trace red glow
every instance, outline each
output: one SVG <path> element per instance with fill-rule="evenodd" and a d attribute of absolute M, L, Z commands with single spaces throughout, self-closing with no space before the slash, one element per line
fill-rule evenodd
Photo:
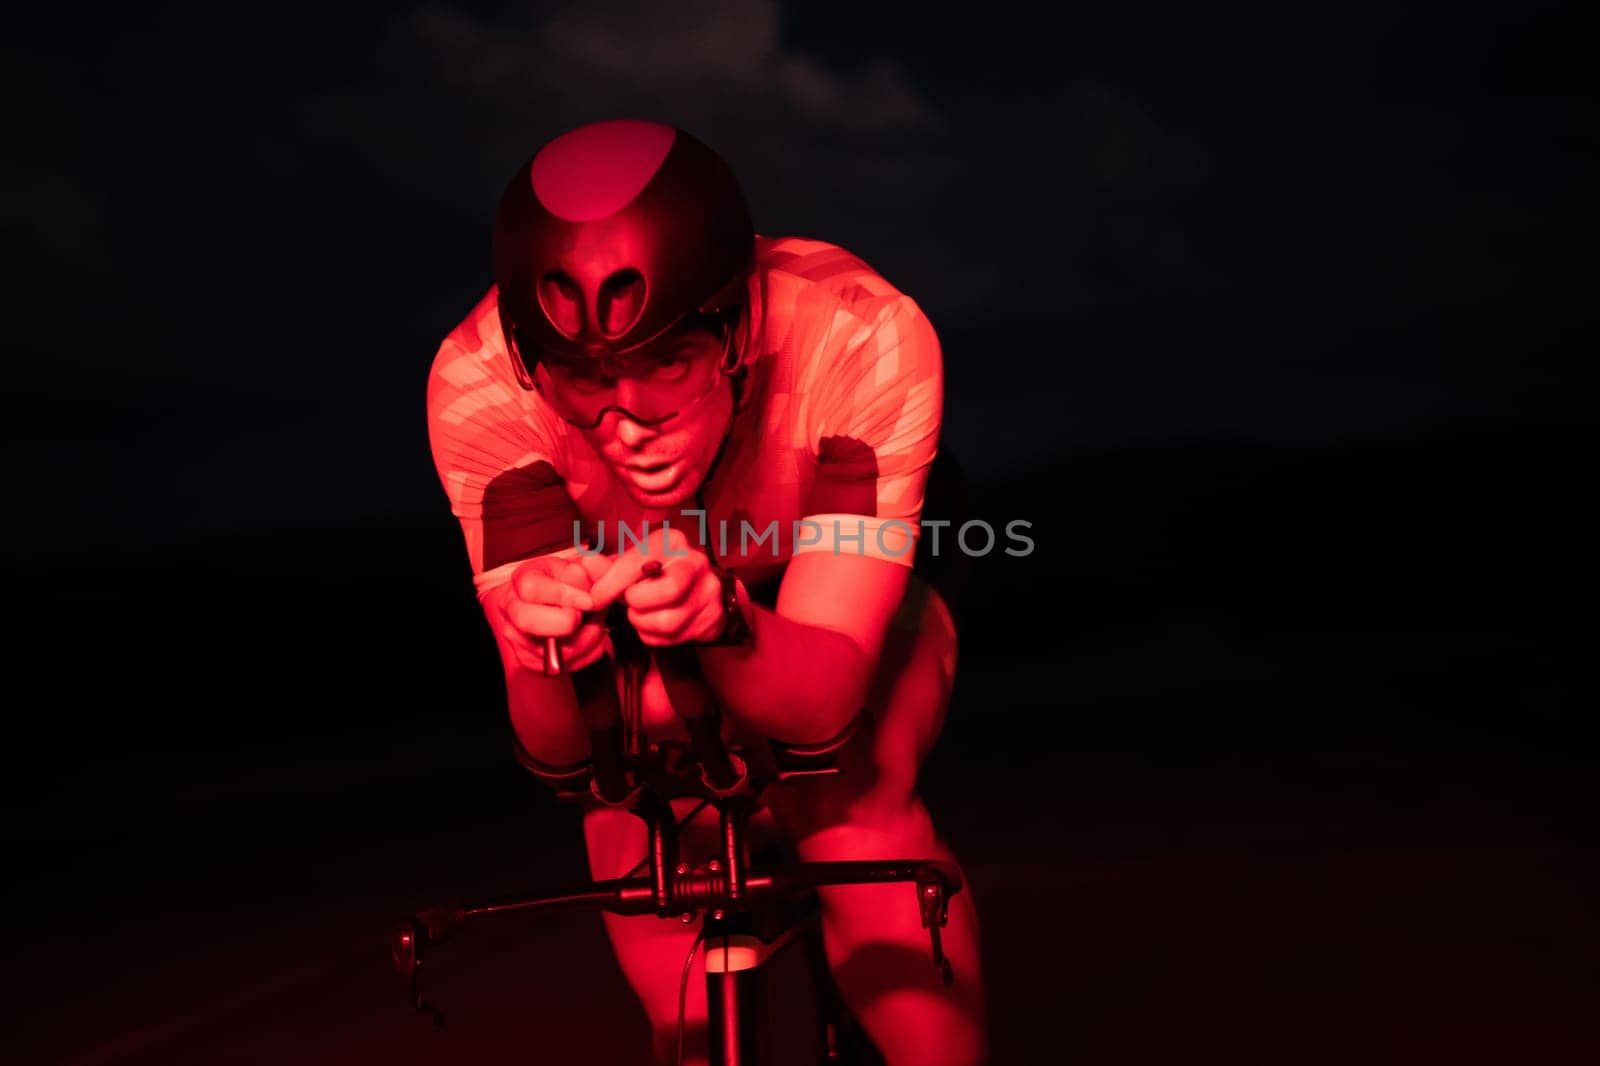
<path fill-rule="evenodd" d="M 534 192 L 544 206 L 555 215 L 573 221 L 587 221 L 607 217 L 627 205 L 644 189 L 664 161 L 677 134 L 670 126 L 636 120 L 614 120 L 581 127 L 550 142 L 536 155 L 529 170 Z"/>

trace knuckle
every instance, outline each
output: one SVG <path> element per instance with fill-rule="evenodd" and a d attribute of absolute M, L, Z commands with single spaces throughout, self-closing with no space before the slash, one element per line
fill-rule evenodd
<path fill-rule="evenodd" d="M 514 580 L 523 581 L 543 576 L 549 571 L 549 563 L 540 557 L 520 564 L 514 572 Z"/>

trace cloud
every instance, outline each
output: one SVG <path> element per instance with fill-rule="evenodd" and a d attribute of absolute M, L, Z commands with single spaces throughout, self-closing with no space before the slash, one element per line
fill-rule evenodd
<path fill-rule="evenodd" d="M 8 234 L 18 234 L 58 268 L 70 266 L 75 271 L 99 274 L 110 269 L 112 252 L 107 234 L 104 197 L 71 163 L 8 154 L 0 163 L 0 188 L 5 190 L 0 216 L 0 224 Z"/>
<path fill-rule="evenodd" d="M 736 5 L 696 2 L 667 5 L 616 0 L 572 6 L 550 18 L 540 29 L 540 38 L 581 66 L 625 79 L 638 79 L 652 84 L 674 79 L 709 79 L 753 85 L 760 83 L 780 56 L 778 4 L 764 0 Z"/>
<path fill-rule="evenodd" d="M 1160 125 L 1141 101 L 1123 88 L 1103 81 L 1075 81 L 1062 96 L 1061 112 L 1072 119 L 1077 147 L 1077 170 L 1088 182 L 1103 186 L 1141 186 L 1153 184 L 1196 184 L 1206 179 L 1210 168 L 1207 156 L 1194 141 Z"/>
<path fill-rule="evenodd" d="M 84 280 L 109 281 L 121 268 L 109 218 L 107 190 L 99 186 L 86 158 L 93 146 L 84 133 L 93 130 L 93 99 L 81 71 L 73 64 L 52 62 L 50 57 L 8 48 L 0 57 L 0 87 L 16 104 L 6 152 L 0 159 L 0 224 L 15 249 L 33 257 L 24 284 L 41 285 L 47 282 L 40 272 L 53 276 L 69 273 Z"/>
<path fill-rule="evenodd" d="M 668 6 L 637 0 L 507 9 L 490 18 L 435 4 L 418 5 L 395 18 L 335 82 L 287 98 L 254 137 L 259 155 L 313 197 L 320 159 L 376 176 L 385 192 L 481 232 L 509 175 L 544 141 L 583 122 L 627 115 L 685 127 L 723 154 L 742 178 L 759 231 L 832 240 L 850 247 L 918 297 L 947 308 L 981 299 L 971 277 L 955 280 L 921 255 L 932 217 L 950 217 L 930 205 L 970 201 L 965 148 L 901 63 L 885 55 L 841 68 L 784 42 L 777 0 L 732 4 L 693 0 Z"/>
<path fill-rule="evenodd" d="M 378 169 L 423 177 L 462 206 L 477 212 L 487 187 L 499 183 L 545 139 L 583 122 L 627 114 L 682 125 L 725 153 L 741 171 L 804 167 L 833 178 L 865 160 L 869 174 L 904 173 L 907 144 L 938 145 L 941 121 L 894 62 L 884 59 L 839 72 L 782 45 L 778 5 L 772 0 L 735 5 L 695 2 L 668 6 L 625 0 L 489 20 L 435 4 L 417 7 L 391 24 L 369 60 L 348 83 L 299 101 L 288 121 L 309 131 L 324 144 L 356 154 Z"/>

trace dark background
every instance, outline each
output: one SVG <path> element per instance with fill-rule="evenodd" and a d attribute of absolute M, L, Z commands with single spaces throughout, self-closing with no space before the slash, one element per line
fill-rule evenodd
<path fill-rule="evenodd" d="M 399 1013 L 381 972 L 385 924 L 414 906 L 503 881 L 549 886 L 583 874 L 576 820 L 512 764 L 494 647 L 475 609 L 464 551 L 428 454 L 422 392 L 435 347 L 489 285 L 488 228 L 503 181 L 542 141 L 580 122 L 626 114 L 683 125 L 722 152 L 742 175 L 761 232 L 812 236 L 850 247 L 923 305 L 945 343 L 945 439 L 983 516 L 1031 521 L 1036 552 L 972 567 L 956 701 L 924 786 L 980 897 L 1001 1061 L 1145 1061 L 1220 1051 L 1242 1061 L 1592 1061 L 1600 950 L 1593 843 L 1593 464 L 1589 461 L 1592 241 L 1585 233 L 1595 126 L 1579 90 L 1591 21 L 1577 5 L 1291 7 L 1268 13 L 1202 5 L 1028 6 L 626 3 L 228 8 L 182 4 L 94 17 L 62 4 L 14 14 L 5 49 L 9 397 L 9 798 L 19 1052 L 24 1061 L 511 1061 L 534 1040 L 635 1039 L 641 1032 L 593 924 L 526 926 L 517 940 L 461 945 L 448 1038 Z M 572 954 L 556 986 L 529 959 L 552 943 Z"/>

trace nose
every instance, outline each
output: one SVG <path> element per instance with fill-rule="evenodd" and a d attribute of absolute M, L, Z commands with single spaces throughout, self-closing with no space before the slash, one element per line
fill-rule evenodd
<path fill-rule="evenodd" d="M 630 449 L 634 449 L 657 434 L 657 429 L 642 426 L 626 415 L 619 413 L 616 422 L 616 430 L 619 440 Z M 638 383 L 624 376 L 617 384 L 614 395 L 614 401 L 625 413 L 636 410 L 636 403 L 643 398 Z"/>
<path fill-rule="evenodd" d="M 624 446 L 631 450 L 636 450 L 647 441 L 658 433 L 655 429 L 642 426 L 626 415 L 618 413 L 615 418 L 615 432 L 618 439 Z"/>

